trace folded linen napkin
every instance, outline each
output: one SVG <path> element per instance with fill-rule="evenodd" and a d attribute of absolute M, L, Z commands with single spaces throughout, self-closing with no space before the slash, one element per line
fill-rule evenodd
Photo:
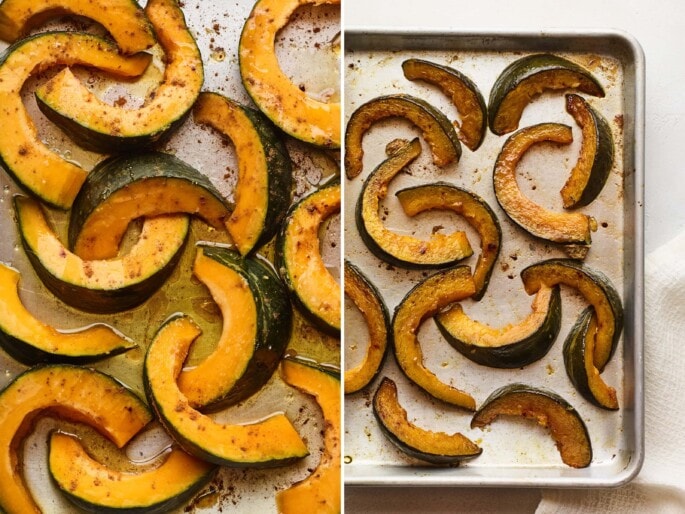
<path fill-rule="evenodd" d="M 644 354 L 645 378 L 645 458 L 641 473 L 630 483 L 617 489 L 577 490 L 550 490 L 542 492 L 542 499 L 535 514 L 586 514 L 592 512 L 611 514 L 653 513 L 658 514 L 685 513 L 685 232 L 646 257 L 645 270 L 645 331 Z"/>

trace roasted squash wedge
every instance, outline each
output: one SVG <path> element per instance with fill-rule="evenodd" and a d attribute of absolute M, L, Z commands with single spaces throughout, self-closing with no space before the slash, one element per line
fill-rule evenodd
<path fill-rule="evenodd" d="M 501 245 L 501 229 L 496 214 L 482 198 L 474 193 L 445 182 L 415 186 L 398 191 L 396 195 L 405 213 L 409 216 L 415 216 L 420 213 L 431 209 L 444 210 L 450 210 L 462 216 L 478 233 L 480 237 L 480 253 L 473 272 L 476 289 L 473 299 L 480 300 L 485 293 L 496 261 L 498 257 Z"/>
<path fill-rule="evenodd" d="M 458 134 L 460 141 L 473 151 L 477 150 L 480 146 L 487 130 L 487 107 L 484 99 L 476 84 L 465 75 L 454 68 L 422 59 L 412 58 L 403 62 L 402 67 L 405 78 L 413 81 L 420 80 L 436 86 L 446 94 L 455 106 L 461 118 L 461 123 L 457 125 L 459 130 Z"/>
<path fill-rule="evenodd" d="M 231 207 L 206 176 L 172 155 L 158 152 L 114 156 L 103 161 L 90 173 L 73 205 L 68 231 L 69 243 L 75 254 L 87 260 L 108 259 L 116 256 L 122 239 L 131 221 L 141 217 L 151 217 L 166 214 L 184 213 L 198 215 L 215 228 L 224 229 Z"/>
<path fill-rule="evenodd" d="M 152 420 L 152 415 L 144 402 L 129 390 L 109 376 L 93 370 L 71 365 L 61 364 L 31 368 L 18 376 L 0 393 L 0 508 L 9 513 L 41 514 L 23 479 L 21 472 L 21 446 L 24 439 L 31 431 L 36 418 L 41 415 L 54 415 L 64 419 L 90 424 L 120 448 Z"/>
<path fill-rule="evenodd" d="M 596 198 L 604 187 L 613 165 L 614 153 L 613 139 L 611 129 L 605 118 L 581 96 L 569 93 L 566 97 L 566 110 L 572 115 L 582 132 L 582 141 L 578 161 L 572 170 L 568 179 L 560 191 L 564 208 L 570 209 L 588 205 Z"/>
<path fill-rule="evenodd" d="M 591 244 L 591 232 L 596 229 L 595 219 L 583 213 L 556 212 L 548 210 L 523 195 L 516 181 L 516 166 L 523 156 L 533 145 L 543 142 L 551 142 L 559 144 L 569 144 L 572 140 L 572 134 L 569 126 L 553 123 L 544 123 L 521 129 L 508 138 L 498 156 L 494 169 L 493 180 L 496 198 L 501 207 L 514 222 L 532 235 L 545 240 L 566 245 L 583 245 L 587 246 Z"/>
<path fill-rule="evenodd" d="M 613 387 L 607 385 L 601 377 L 599 372 L 594 363 L 594 350 L 597 333 L 597 321 L 592 307 L 588 307 L 579 317 L 566 338 L 563 349 L 563 355 L 566 372 L 577 391 L 588 401 L 599 407 L 610 410 L 617 410 L 619 406 L 616 391 Z"/>
<path fill-rule="evenodd" d="M 346 260 L 344 266 L 344 287 L 345 293 L 352 301 L 362 314 L 366 322 L 369 335 L 369 339 L 364 357 L 359 364 L 345 371 L 344 378 L 344 388 L 345 394 L 351 394 L 364 388 L 377 376 L 381 368 L 387 352 L 391 330 L 389 314 L 383 299 L 379 291 L 358 267 Z M 346 336 L 346 344 L 352 343 Z"/>
<path fill-rule="evenodd" d="M 104 153 L 121 153 L 151 146 L 168 136 L 183 122 L 200 92 L 204 79 L 202 58 L 192 35 L 186 24 L 183 13 L 175 0 L 148 0 L 145 12 L 164 51 L 166 64 L 162 81 L 141 107 L 134 109 L 109 104 L 101 100 L 93 93 L 67 68 L 36 89 L 35 96 L 41 111 L 72 138 L 76 144 L 88 149 Z"/>
<path fill-rule="evenodd" d="M 603 87 L 590 72 L 574 62 L 556 55 L 548 54 L 534 54 L 516 60 L 506 67 L 496 80 L 491 90 L 488 108 L 489 122 L 491 131 L 498 135 L 506 134 L 517 129 L 523 111 L 533 98 L 546 91 L 573 89 L 586 94 L 601 97 L 605 96 Z"/>
<path fill-rule="evenodd" d="M 277 493 L 276 499 L 279 514 L 297 514 L 305 512 L 328 514 L 337 514 L 341 512 L 341 452 L 342 448 L 340 382 L 339 377 L 303 358 L 288 357 L 281 362 L 280 375 L 287 384 L 315 398 L 322 411 L 324 422 L 324 447 L 322 456 L 315 470 L 305 479 Z"/>
<path fill-rule="evenodd" d="M 576 468 L 583 468 L 589 466 L 592 460 L 592 448 L 590 438 L 586 427 L 581 417 L 574 407 L 556 393 L 522 384 L 517 383 L 505 386 L 495 391 L 486 399 L 472 418 L 471 427 L 483 428 L 500 416 L 518 416 L 536 421 L 540 425 L 549 429 L 551 436 L 555 442 L 563 462 L 569 466 Z"/>
<path fill-rule="evenodd" d="M 88 512 L 114 514 L 122 511 L 149 514 L 164 513 L 183 505 L 211 480 L 217 467 L 191 456 L 178 448 L 169 449 L 156 467 L 139 472 L 123 472 L 109 467 L 91 457 L 76 437 L 57 432 L 50 435 L 49 446 L 48 469 L 52 479 L 62 493 L 76 506 Z"/>
<path fill-rule="evenodd" d="M 85 311 L 103 313 L 119 312 L 136 306 L 143 302 L 159 289 L 173 271 L 182 254 L 189 229 L 188 216 L 180 215 L 151 219 L 146 222 L 137 241 L 125 255 L 107 260 L 85 260 L 68 250 L 53 231 L 39 203 L 27 197 L 16 196 L 14 200 L 19 232 L 26 254 L 37 274 L 49 290 L 64 302 Z"/>
<path fill-rule="evenodd" d="M 136 347 L 133 342 L 111 327 L 100 323 L 90 325 L 81 329 L 61 331 L 38 320 L 24 307 L 18 294 L 19 272 L 0 263 L 0 346 L 13 358 L 26 365 L 32 365 L 40 363 L 59 362 L 87 363 L 122 353 Z"/>
<path fill-rule="evenodd" d="M 424 139 L 430 147 L 435 165 L 442 167 L 459 160 L 461 156 L 461 145 L 455 128 L 445 115 L 425 101 L 407 94 L 394 94 L 375 98 L 365 103 L 353 112 L 348 121 L 345 136 L 345 171 L 348 179 L 354 179 L 362 170 L 363 166 L 362 162 L 363 156 L 362 139 L 371 126 L 381 120 L 393 117 L 398 117 L 406 119 L 416 126 L 422 133 Z"/>
<path fill-rule="evenodd" d="M 21 91 L 25 81 L 34 73 L 58 64 L 67 66 L 78 65 L 91 66 L 124 77 L 134 77 L 143 73 L 150 62 L 151 56 L 147 54 L 137 54 L 131 57 L 120 56 L 115 45 L 93 35 L 75 33 L 58 32 L 39 34 L 19 41 L 8 48 L 0 57 L 0 126 L 4 127 L 4 133 L 0 141 L 0 163 L 17 183 L 46 202 L 60 208 L 69 208 L 85 179 L 87 171 L 73 163 L 67 161 L 49 149 L 42 143 L 22 101 Z"/>
<path fill-rule="evenodd" d="M 449 304 L 472 296 L 476 290 L 469 266 L 457 266 L 457 267 L 439 271 L 416 285 L 407 294 L 396 308 L 392 323 L 395 356 L 398 364 L 407 377 L 433 397 L 468 410 L 475 410 L 475 401 L 471 395 L 439 380 L 437 376 L 424 366 L 422 350 L 417 335 L 423 321 L 434 315 Z"/>
<path fill-rule="evenodd" d="M 520 273 L 527 294 L 532 294 L 538 291 L 542 285 L 553 286 L 557 284 L 562 284 L 576 289 L 594 309 L 597 320 L 597 332 L 595 344 L 593 361 L 600 373 L 615 351 L 619 341 L 623 327 L 623 309 L 621 299 L 613 284 L 603 273 L 571 259 L 551 259 L 529 266 Z"/>
<path fill-rule="evenodd" d="M 11 43 L 27 35 L 30 30 L 51 18 L 67 14 L 81 16 L 97 21 L 109 32 L 123 53 L 131 54 L 143 51 L 153 46 L 156 42 L 151 26 L 139 5 L 133 0 L 116 0 L 94 1 L 72 0 L 4 0 L 0 6 L 0 38 Z"/>
<path fill-rule="evenodd" d="M 443 432 L 436 432 L 424 429 L 412 423 L 408 419 L 406 411 L 399 402 L 396 384 L 391 379 L 384 377 L 374 395 L 373 402 L 373 413 L 387 439 L 403 452 L 411 457 L 437 465 L 451 465 L 476 457 L 482 453 L 481 448 L 461 433 L 448 434 Z"/>
<path fill-rule="evenodd" d="M 420 140 L 415 139 L 399 147 L 369 175 L 362 188 L 356 207 L 356 223 L 360 235 L 369 250 L 380 259 L 393 265 L 405 268 L 424 269 L 447 267 L 473 254 L 473 251 L 464 231 L 456 231 L 449 234 L 436 233 L 431 235 L 428 240 L 420 239 L 411 235 L 395 233 L 385 227 L 380 212 L 382 201 L 386 198 L 390 181 L 421 154 Z"/>
<path fill-rule="evenodd" d="M 162 424 L 183 449 L 201 459 L 220 465 L 232 467 L 273 467 L 286 465 L 308 455 L 307 447 L 285 415 L 279 413 L 252 424 L 238 425 L 221 424 L 193 408 L 178 387 L 176 381 L 191 344 L 200 334 L 200 328 L 187 316 L 177 315 L 165 321 L 148 348 L 144 365 L 144 383 L 149 403 L 153 406 Z"/>
<path fill-rule="evenodd" d="M 208 124 L 232 141 L 235 148 L 238 162 L 238 181 L 234 191 L 235 207 L 226 224 L 226 228 L 241 254 L 246 255 L 272 238 L 278 230 L 290 204 L 292 183 L 292 167 L 288 152 L 272 124 L 257 111 L 240 105 L 218 94 L 205 92 L 200 95 L 193 111 L 195 122 L 202 124 Z"/>
<path fill-rule="evenodd" d="M 470 318 L 464 313 L 462 306 L 458 304 L 446 311 L 438 313 L 435 317 L 436 324 L 445 338 L 456 350 L 469 359 L 481 365 L 499 368 L 519 368 L 535 362 L 545 356 L 551 348 L 559 333 L 561 325 L 561 300 L 559 286 L 553 287 L 540 287 L 533 301 L 530 314 L 517 324 L 510 324 L 500 328 L 495 328 Z"/>
<path fill-rule="evenodd" d="M 341 139 L 340 134 L 341 110 L 339 102 L 325 102 L 310 97 L 288 78 L 279 65 L 275 50 L 275 40 L 278 32 L 286 26 L 291 16 L 299 6 L 310 4 L 317 5 L 339 5 L 341 0 L 257 0 L 243 27 L 239 43 L 239 64 L 243 85 L 254 102 L 264 114 L 286 133 L 296 138 L 315 145 L 331 148 L 339 148 Z"/>
<path fill-rule="evenodd" d="M 323 222 L 334 214 L 340 211 L 341 189 L 338 179 L 327 183 L 292 206 L 278 235 L 276 246 L 276 267 L 302 312 L 321 329 L 333 335 L 339 334 L 341 322 L 341 286 L 325 267 L 320 250 L 319 230 Z"/>
<path fill-rule="evenodd" d="M 191 406 L 206 411 L 219 409 L 239 402 L 255 393 L 268 381 L 280 362 L 291 335 L 292 313 L 288 292 L 269 263 L 259 258 L 242 258 L 239 253 L 224 247 L 203 244 L 198 245 L 192 273 L 206 285 L 219 308 L 223 319 L 223 326 L 220 338 L 211 354 L 194 367 L 183 369 L 178 378 L 178 385 L 182 394 L 186 396 Z"/>

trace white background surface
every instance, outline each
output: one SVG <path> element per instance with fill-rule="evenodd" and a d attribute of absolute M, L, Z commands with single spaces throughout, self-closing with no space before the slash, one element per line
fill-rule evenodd
<path fill-rule="evenodd" d="M 466 29 L 470 31 L 505 29 L 539 30 L 546 28 L 569 29 L 598 28 L 624 30 L 633 35 L 642 45 L 646 58 L 645 220 L 645 241 L 647 254 L 685 229 L 685 173 L 682 168 L 682 138 L 685 133 L 685 60 L 681 57 L 685 46 L 685 3 L 673 0 L 659 2 L 639 0 L 577 0 L 571 4 L 538 0 L 456 2 L 448 0 L 424 0 L 417 2 L 399 2 L 391 0 L 343 0 L 343 22 L 346 27 L 372 26 L 386 28 L 407 28 Z M 536 489 L 510 490 L 416 488 L 346 488 L 345 511 L 349 513 L 468 512 L 518 513 L 533 512 L 542 492 Z"/>

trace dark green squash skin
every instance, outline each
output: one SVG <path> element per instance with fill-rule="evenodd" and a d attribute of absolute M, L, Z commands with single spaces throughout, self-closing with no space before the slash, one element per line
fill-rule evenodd
<path fill-rule="evenodd" d="M 583 310 L 568 334 L 563 346 L 563 356 L 565 369 L 568 377 L 575 388 L 582 397 L 594 405 L 607 410 L 617 410 L 608 407 L 600 403 L 594 396 L 590 387 L 585 365 L 585 353 L 587 333 L 594 310 L 591 306 Z"/>
<path fill-rule="evenodd" d="M 392 326 L 389 311 L 379 290 L 360 269 L 349 261 L 345 259 L 344 266 L 345 272 L 354 275 L 361 284 L 362 288 L 366 295 L 374 298 L 375 302 L 379 307 L 382 314 L 382 321 L 386 329 L 387 339 L 384 352 L 379 365 L 375 371 L 369 378 L 365 385 L 356 392 L 362 389 L 372 382 L 378 376 L 389 353 L 389 349 L 392 345 Z"/>
<path fill-rule="evenodd" d="M 141 151 L 154 146 L 164 144 L 173 134 L 188 118 L 190 111 L 185 112 L 181 117 L 171 121 L 160 130 L 139 136 L 116 136 L 96 131 L 84 126 L 77 121 L 64 115 L 51 105 L 42 99 L 39 95 L 35 94 L 35 100 L 42 114 L 49 120 L 57 126 L 75 143 L 80 147 L 91 152 L 110 154 L 124 154 L 134 151 Z"/>
<path fill-rule="evenodd" d="M 568 267 L 584 275 L 601 289 L 607 300 L 613 312 L 614 324 L 614 330 L 611 347 L 608 359 L 603 365 L 598 367 L 601 373 L 604 366 L 611 358 L 615 352 L 622 333 L 624 321 L 624 313 L 621 298 L 610 280 L 602 273 L 583 264 L 573 259 L 557 258 L 559 259 L 551 259 L 534 264 L 524 269 L 521 273 L 522 281 L 526 282 L 526 275 L 536 268 L 552 266 L 563 266 Z"/>
<path fill-rule="evenodd" d="M 338 367 L 331 365 L 319 362 L 304 356 L 294 354 L 290 355 L 286 354 L 284 359 L 301 365 L 307 366 L 330 376 L 339 381 L 341 380 L 341 371 Z"/>
<path fill-rule="evenodd" d="M 385 376 L 376 390 L 372 403 L 374 416 L 382 432 L 386 438 L 402 452 L 411 457 L 426 462 L 437 465 L 454 465 L 464 461 L 472 459 L 480 455 L 480 453 L 465 455 L 446 455 L 434 453 L 428 453 L 410 445 L 396 436 L 384 422 L 377 411 L 376 404 L 382 385 L 387 381 L 393 382 Z"/>
<path fill-rule="evenodd" d="M 562 57 L 550 54 L 535 54 L 518 59 L 507 66 L 497 78 L 491 90 L 488 105 L 488 111 L 489 125 L 492 132 L 498 135 L 506 133 L 496 131 L 494 127 L 501 104 L 509 92 L 518 87 L 527 80 L 540 73 L 558 70 L 568 70 L 573 72 L 584 81 L 577 90 L 584 93 L 604 98 L 605 94 L 603 87 L 593 75 L 577 64 Z"/>
<path fill-rule="evenodd" d="M 228 213 L 232 208 L 207 177 L 189 165 L 172 155 L 159 152 L 148 152 L 140 154 L 130 154 L 111 157 L 99 163 L 89 174 L 73 204 L 69 223 L 68 234 L 69 247 L 73 248 L 83 225 L 100 203 L 116 192 L 136 182 L 154 178 L 165 178 L 169 180 L 187 181 L 203 189 L 221 203 L 225 205 Z"/>
<path fill-rule="evenodd" d="M 367 102 L 354 111 L 348 122 L 345 137 L 345 148 L 361 147 L 364 133 L 359 134 L 358 138 L 352 139 L 352 128 L 357 117 L 363 116 L 366 110 L 382 106 L 386 110 L 380 115 L 375 117 L 372 124 L 376 123 L 383 119 L 398 116 L 404 117 L 404 114 L 399 114 L 391 107 L 395 103 L 402 104 L 411 108 L 413 112 L 424 112 L 432 121 L 432 130 L 440 131 L 450 141 L 455 153 L 456 161 L 460 159 L 462 152 L 461 144 L 454 126 L 445 115 L 427 102 L 419 98 L 405 94 L 396 94 L 377 97 Z M 348 179 L 356 177 L 355 166 L 361 167 L 361 163 L 352 162 L 345 157 L 345 167 Z M 407 117 L 408 121 L 414 121 Z"/>
<path fill-rule="evenodd" d="M 242 375 L 227 394 L 208 405 L 202 407 L 202 412 L 213 412 L 235 404 L 251 396 L 262 388 L 271 377 L 281 361 L 291 336 L 292 326 L 292 308 L 287 290 L 270 264 L 262 258 L 254 257 L 242 258 L 238 252 L 224 247 L 204 244 L 199 246 L 204 255 L 229 268 L 243 277 L 248 283 L 253 295 L 257 310 L 257 332 L 254 344 L 254 353 Z"/>
<path fill-rule="evenodd" d="M 514 343 L 498 347 L 489 347 L 479 346 L 468 341 L 461 340 L 449 331 L 440 321 L 439 315 L 434 317 L 437 326 L 443 336 L 457 351 L 470 360 L 481 365 L 496 368 L 508 369 L 521 368 L 539 360 L 547 354 L 553 345 L 559 333 L 561 326 L 562 305 L 561 300 L 560 287 L 554 286 L 547 313 L 544 322 L 535 333 Z"/>
<path fill-rule="evenodd" d="M 481 92 L 476 84 L 468 77 L 455 68 L 420 59 L 412 58 L 402 63 L 405 77 L 411 80 L 424 80 L 432 83 L 426 76 L 420 75 L 411 78 L 407 76 L 407 72 L 405 68 L 409 65 L 419 65 L 428 69 L 432 69 L 446 77 L 450 77 L 450 80 L 457 81 L 463 84 L 465 88 L 471 91 L 478 104 L 483 116 L 483 122 L 480 134 L 480 138 L 470 148 L 471 151 L 476 151 L 481 145 L 487 131 L 487 105 Z M 462 106 L 456 105 L 458 112 Z"/>
<path fill-rule="evenodd" d="M 611 171 L 614 160 L 614 146 L 611 128 L 605 118 L 593 107 L 584 99 L 578 95 L 566 94 L 567 111 L 569 110 L 568 105 L 572 98 L 577 98 L 588 112 L 593 122 L 597 148 L 588 182 L 577 201 L 567 207 L 571 209 L 586 206 L 593 202 L 601 192 L 604 187 Z"/>
<path fill-rule="evenodd" d="M 317 193 L 321 192 L 325 189 L 338 186 L 341 182 L 337 176 L 323 184 L 315 191 L 308 195 L 302 198 L 290 207 L 276 237 L 274 265 L 281 278 L 290 292 L 293 303 L 298 309 L 312 324 L 323 332 L 334 337 L 339 337 L 341 328 L 330 325 L 325 321 L 316 315 L 308 306 L 305 299 L 300 298 L 291 279 L 284 257 L 284 250 L 286 242 L 286 234 L 288 222 L 297 209 L 302 208 L 309 202 L 316 199 Z"/>

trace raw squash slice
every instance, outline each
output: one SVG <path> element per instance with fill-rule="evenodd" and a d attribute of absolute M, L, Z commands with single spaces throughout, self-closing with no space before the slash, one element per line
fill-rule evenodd
<path fill-rule="evenodd" d="M 140 236 L 127 253 L 107 260 L 85 260 L 68 250 L 53 231 L 39 203 L 27 197 L 17 196 L 15 200 L 18 228 L 25 251 L 37 274 L 49 290 L 64 302 L 85 311 L 104 313 L 119 312 L 136 306 L 148 299 L 166 280 L 175 268 L 185 246 L 190 224 L 187 216 L 181 215 L 149 219 L 143 226 Z"/>
<path fill-rule="evenodd" d="M 112 328 L 103 324 L 94 324 L 78 330 L 64 331 L 58 330 L 39 321 L 24 307 L 18 294 L 19 272 L 0 263 L 0 346 L 11 356 L 20 362 L 27 365 L 51 362 L 65 362 L 84 363 L 119 354 L 132 348 L 136 345 Z"/>
<path fill-rule="evenodd" d="M 208 124 L 232 141 L 235 148 L 238 161 L 238 181 L 234 191 L 235 207 L 226 223 L 226 228 L 241 254 L 246 255 L 273 237 L 285 216 L 291 200 L 292 167 L 287 150 L 273 125 L 259 111 L 243 106 L 219 94 L 206 92 L 201 94 L 193 110 L 195 122 L 203 124 Z"/>
<path fill-rule="evenodd" d="M 167 136 L 182 123 L 200 92 L 204 79 L 202 58 L 192 35 L 186 24 L 183 13 L 175 0 L 148 0 L 145 10 L 165 54 L 164 79 L 139 109 L 107 104 L 99 99 L 67 68 L 36 89 L 36 97 L 39 107 L 44 114 L 66 132 L 76 143 L 85 148 L 104 153 L 126 152 L 150 146 Z"/>
<path fill-rule="evenodd" d="M 87 512 L 113 514 L 121 511 L 151 514 L 164 513 L 183 505 L 213 477 L 217 467 L 192 456 L 175 447 L 168 450 L 156 467 L 140 472 L 124 472 L 113 469 L 91 457 L 79 440 L 72 436 L 58 432 L 51 435 L 49 443 L 49 457 L 48 464 L 50 475 L 62 493 L 74 504 Z"/>
<path fill-rule="evenodd" d="M 285 132 L 294 137 L 315 145 L 331 148 L 340 148 L 340 136 L 341 111 L 339 102 L 325 102 L 311 98 L 287 77 L 280 67 L 275 51 L 275 40 L 278 32 L 287 24 L 289 19 L 298 7 L 309 4 L 318 5 L 339 5 L 341 0 L 257 0 L 242 30 L 239 45 L 239 57 L 240 73 L 246 90 L 260 110 Z"/>
<path fill-rule="evenodd" d="M 153 46 L 156 42 L 151 26 L 139 5 L 133 0 L 102 0 L 98 1 L 70 0 L 4 0 L 0 6 L 0 39 L 13 42 L 27 35 L 30 30 L 48 19 L 66 14 L 81 16 L 97 21 L 108 31 L 124 54 L 131 54 L 143 51 Z"/>
<path fill-rule="evenodd" d="M 162 424 L 183 449 L 197 457 L 216 464 L 232 467 L 268 467 L 283 466 L 308 455 L 307 447 L 285 415 L 280 412 L 258 422 L 242 425 L 220 424 L 192 407 L 188 399 L 179 389 L 176 381 L 191 344 L 200 334 L 200 328 L 186 316 L 178 315 L 168 319 L 159 330 L 148 348 L 144 365 L 144 383 L 149 402 L 154 408 Z"/>
<path fill-rule="evenodd" d="M 318 465 L 309 477 L 285 490 L 278 492 L 276 498 L 278 512 L 282 514 L 296 514 L 307 512 L 325 514 L 336 514 L 341 512 L 341 453 L 342 449 L 340 379 L 314 363 L 302 358 L 288 357 L 281 362 L 280 375 L 286 383 L 307 394 L 314 396 L 322 411 L 324 420 L 324 451 Z"/>
<path fill-rule="evenodd" d="M 269 263 L 259 258 L 242 258 L 236 251 L 223 247 L 204 244 L 198 246 L 193 268 L 194 275 L 207 286 L 222 315 L 223 323 L 222 332 L 213 352 L 197 365 L 183 370 L 179 376 L 178 386 L 193 407 L 200 408 L 205 412 L 234 404 L 250 396 L 261 388 L 271 377 L 282 357 L 291 335 L 292 313 L 288 292 Z"/>
<path fill-rule="evenodd" d="M 19 184 L 48 203 L 60 208 L 69 208 L 85 179 L 87 171 L 61 157 L 49 149 L 41 142 L 36 129 L 22 102 L 21 91 L 26 80 L 34 73 L 56 65 L 80 65 L 89 66 L 124 77 L 134 77 L 144 73 L 152 56 L 140 53 L 128 58 L 119 55 L 117 46 L 93 35 L 74 33 L 58 32 L 39 34 L 19 41 L 7 49 L 0 57 L 0 124 L 3 128 L 3 136 L 0 140 L 0 163 Z"/>
<path fill-rule="evenodd" d="M 86 368 L 63 364 L 31 368 L 14 379 L 0 394 L 0 508 L 9 513 L 41 514 L 22 478 L 20 458 L 22 441 L 31 431 L 36 418 L 41 415 L 54 415 L 65 419 L 89 424 L 120 448 L 152 420 L 152 414 L 143 401 L 125 387 L 108 375 Z"/>

